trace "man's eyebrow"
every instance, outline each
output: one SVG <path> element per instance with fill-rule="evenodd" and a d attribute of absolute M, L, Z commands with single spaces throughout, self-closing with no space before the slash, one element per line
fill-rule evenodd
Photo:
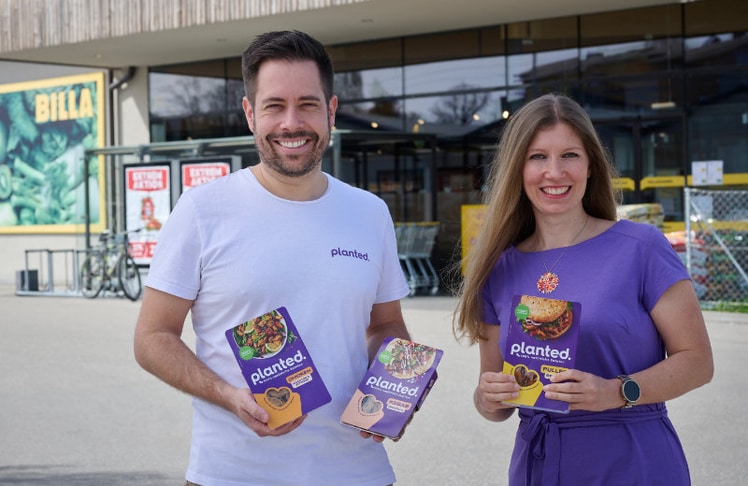
<path fill-rule="evenodd" d="M 282 98 L 280 97 L 271 97 L 264 98 L 259 101 L 263 104 L 266 104 L 270 102 L 282 102 L 286 101 Z"/>
<path fill-rule="evenodd" d="M 263 103 L 274 102 L 279 102 L 284 103 L 288 100 L 282 97 L 270 96 L 266 98 L 264 98 L 260 101 Z M 299 100 L 304 101 L 314 101 L 321 102 L 322 98 L 316 95 L 305 95 L 298 98 Z"/>

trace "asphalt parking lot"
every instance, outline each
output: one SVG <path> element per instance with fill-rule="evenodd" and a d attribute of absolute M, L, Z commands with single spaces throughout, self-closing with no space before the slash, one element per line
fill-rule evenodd
<path fill-rule="evenodd" d="M 189 397 L 166 386 L 140 369 L 132 356 L 132 332 L 140 303 L 110 298 L 91 300 L 75 297 L 16 296 L 12 286 L 3 285 L 0 294 L 0 485 L 68 485 L 72 486 L 127 485 L 181 486 L 187 461 L 191 411 Z M 436 485 L 506 485 L 506 473 L 517 419 L 495 425 L 482 419 L 472 407 L 471 396 L 478 372 L 477 349 L 457 343 L 451 333 L 450 316 L 455 304 L 452 298 L 424 296 L 405 299 L 402 305 L 414 339 L 445 350 L 437 383 L 400 442 L 386 442 L 400 486 Z M 748 367 L 748 315 L 707 312 L 706 316 L 717 363 L 714 382 L 669 403 L 670 414 L 687 452 L 694 486 L 745 485 L 748 473 L 745 451 L 748 445 L 745 408 L 748 399 L 745 372 Z"/>

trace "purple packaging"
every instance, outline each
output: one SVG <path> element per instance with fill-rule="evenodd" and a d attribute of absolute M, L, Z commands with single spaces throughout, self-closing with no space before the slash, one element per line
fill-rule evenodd
<path fill-rule="evenodd" d="M 438 377 L 436 370 L 443 354 L 441 350 L 399 338 L 388 337 L 382 343 L 375 358 L 341 416 L 342 423 L 374 434 L 395 439 L 400 437 L 413 414 L 420 408 Z"/>
<path fill-rule="evenodd" d="M 282 307 L 248 320 L 227 330 L 225 335 L 238 363 L 242 373 L 257 403 L 270 413 L 269 428 L 276 428 L 297 418 L 331 401 L 331 397 L 308 352 L 286 308 Z"/>
<path fill-rule="evenodd" d="M 503 403 L 560 413 L 569 413 L 569 403 L 546 398 L 542 390 L 544 385 L 550 383 L 549 379 L 554 374 L 574 367 L 576 357 L 581 307 L 579 303 L 533 296 L 513 296 L 511 309 L 514 319 L 510 319 L 506 342 L 503 348 L 504 361 L 503 372 L 507 374 L 513 374 L 520 387 L 518 398 Z"/>

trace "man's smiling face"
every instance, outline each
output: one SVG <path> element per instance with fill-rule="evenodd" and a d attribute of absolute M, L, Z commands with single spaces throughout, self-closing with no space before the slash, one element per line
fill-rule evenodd
<path fill-rule="evenodd" d="M 297 61 L 269 60 L 261 65 L 257 76 L 254 106 L 245 97 L 243 106 L 249 127 L 253 133 L 261 161 L 277 173 L 290 177 L 301 177 L 320 167 L 323 154 L 329 143 L 331 128 L 334 124 L 334 115 L 338 100 L 334 95 L 329 103 L 326 102 L 317 65 L 311 61 Z"/>

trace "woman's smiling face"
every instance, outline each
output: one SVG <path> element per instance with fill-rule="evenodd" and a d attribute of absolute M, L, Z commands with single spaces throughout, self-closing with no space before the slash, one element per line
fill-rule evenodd
<path fill-rule="evenodd" d="M 561 214 L 576 210 L 581 206 L 588 178 L 590 174 L 588 154 L 581 139 L 571 127 L 564 123 L 557 123 L 551 127 L 539 130 L 529 145 L 525 158 L 523 169 L 523 188 L 532 205 L 536 214 Z"/>

